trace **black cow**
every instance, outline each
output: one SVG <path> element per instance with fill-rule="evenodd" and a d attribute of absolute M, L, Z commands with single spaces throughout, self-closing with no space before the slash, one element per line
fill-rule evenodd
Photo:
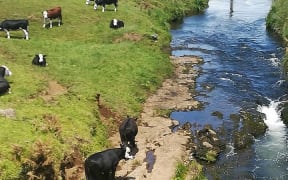
<path fill-rule="evenodd" d="M 98 5 L 102 5 L 102 12 L 106 11 L 105 10 L 105 7 L 108 3 L 108 5 L 113 4 L 114 4 L 115 8 L 114 9 L 115 13 L 117 11 L 118 1 L 119 0 L 95 0 L 94 3 L 95 1 L 94 8 L 96 10 Z"/>
<path fill-rule="evenodd" d="M 46 55 L 42 54 L 36 54 L 33 59 L 32 62 L 33 65 L 36 65 L 46 67 L 44 66 L 48 65 L 46 62 Z"/>
<path fill-rule="evenodd" d="M 61 7 L 54 7 L 54 8 L 47 10 L 46 10 L 42 12 L 43 16 L 43 28 L 47 27 L 46 26 L 46 19 L 49 19 L 50 24 L 50 28 L 52 28 L 52 20 L 54 19 L 58 19 L 58 25 L 59 27 L 62 23 L 62 14 Z"/>
<path fill-rule="evenodd" d="M 8 92 L 10 92 L 10 87 L 9 82 L 3 77 L 7 76 L 11 76 L 12 74 L 12 73 L 6 66 L 2 65 L 1 67 L 0 65 L 0 95 L 2 95 Z"/>
<path fill-rule="evenodd" d="M 115 178 L 115 174 L 116 168 L 120 160 L 124 159 L 126 160 L 135 158 L 129 153 L 131 153 L 131 149 L 127 146 L 122 146 L 121 144 L 121 148 L 118 148 L 110 149 L 100 152 L 93 154 L 86 159 L 84 164 L 85 170 L 86 180 L 114 180 Z"/>
<path fill-rule="evenodd" d="M 138 118 L 133 118 L 127 117 L 121 124 L 119 127 L 119 131 L 121 140 L 121 143 L 124 145 L 128 145 L 128 143 L 130 144 L 134 147 L 136 147 L 135 140 L 135 138 L 138 132 L 138 127 L 136 123 L 137 119 Z"/>
<path fill-rule="evenodd" d="M 123 27 L 124 27 L 124 22 L 120 20 L 116 19 L 112 19 L 114 20 L 111 20 L 110 24 L 110 28 L 117 29 Z"/>
<path fill-rule="evenodd" d="M 10 40 L 10 35 L 9 31 L 12 30 L 22 30 L 25 36 L 25 39 L 28 40 L 29 38 L 28 30 L 29 24 L 28 20 L 24 19 L 18 19 L 16 20 L 5 20 L 2 22 L 1 22 L 0 26 L 0 30 L 4 30 L 6 32 L 8 40 L 9 38 Z"/>

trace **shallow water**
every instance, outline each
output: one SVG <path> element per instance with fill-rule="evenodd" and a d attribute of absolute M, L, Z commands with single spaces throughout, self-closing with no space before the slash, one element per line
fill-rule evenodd
<path fill-rule="evenodd" d="M 192 55 L 196 55 L 204 58 L 204 63 L 201 67 L 203 71 L 197 79 L 197 85 L 196 89 L 199 94 L 196 98 L 204 104 L 204 110 L 185 112 L 173 112 L 170 118 L 178 120 L 181 124 L 188 122 L 195 124 L 194 129 L 200 129 L 206 124 L 211 124 L 216 129 L 225 128 L 226 132 L 225 139 L 228 144 L 225 153 L 221 154 L 217 163 L 206 167 L 206 176 L 210 179 L 288 179 L 287 129 L 283 124 L 280 118 L 278 110 L 279 104 L 287 100 L 287 83 L 282 76 L 281 59 L 284 53 L 284 49 L 274 36 L 266 32 L 265 19 L 271 7 L 271 0 L 234 0 L 233 8 L 235 12 L 230 12 L 230 0 L 210 0 L 208 9 L 202 14 L 185 18 L 182 23 L 171 30 L 172 38 L 171 46 L 173 50 L 171 54 L 177 56 Z M 233 124 L 229 118 L 231 114 L 237 114 L 240 110 L 257 111 L 267 114 L 265 122 L 269 128 L 265 136 L 256 140 L 253 147 L 244 151 L 238 152 L 234 152 L 231 136 Z M 223 114 L 223 119 L 210 115 L 217 110 Z M 263 105 L 258 107 L 259 101 Z"/>

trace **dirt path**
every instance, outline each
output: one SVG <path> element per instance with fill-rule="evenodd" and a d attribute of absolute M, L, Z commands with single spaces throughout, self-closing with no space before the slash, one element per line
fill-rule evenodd
<path fill-rule="evenodd" d="M 171 60 L 175 66 L 175 73 L 174 77 L 165 81 L 160 89 L 146 101 L 138 124 L 139 130 L 136 140 L 137 141 L 138 151 L 134 160 L 120 162 L 116 175 L 118 179 L 153 180 L 170 180 L 174 175 L 177 162 L 182 161 L 184 157 L 187 157 L 186 145 L 189 138 L 184 131 L 179 131 L 172 134 L 170 127 L 174 122 L 169 118 L 160 117 L 155 114 L 158 109 L 166 110 L 170 109 L 185 110 L 195 108 L 197 107 L 199 103 L 191 98 L 192 97 L 189 91 L 188 86 L 194 83 L 195 79 L 198 75 L 197 65 L 203 60 L 195 57 L 171 57 Z M 109 139 L 114 146 L 119 146 L 120 140 L 118 133 Z M 150 153 L 149 159 L 146 159 L 146 153 Z"/>

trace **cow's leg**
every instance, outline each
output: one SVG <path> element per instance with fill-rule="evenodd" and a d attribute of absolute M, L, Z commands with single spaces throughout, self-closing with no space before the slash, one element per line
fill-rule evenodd
<path fill-rule="evenodd" d="M 86 0 L 86 5 L 89 5 L 90 0 Z"/>
<path fill-rule="evenodd" d="M 131 139 L 131 144 L 134 148 L 135 146 L 136 148 L 135 137 Z"/>
<path fill-rule="evenodd" d="M 10 39 L 10 34 L 8 30 L 6 29 L 3 30 L 5 31 L 7 35 L 7 39 Z"/>
<path fill-rule="evenodd" d="M 105 4 L 103 4 L 102 7 L 102 12 L 106 11 L 105 10 Z"/>
<path fill-rule="evenodd" d="M 95 11 L 97 8 L 97 4 L 95 2 L 94 7 Z"/>
<path fill-rule="evenodd" d="M 43 28 L 47 27 L 46 26 L 46 18 L 43 18 Z"/>
<path fill-rule="evenodd" d="M 58 26 L 61 26 L 61 22 L 62 20 L 61 19 L 63 18 L 59 17 L 58 20 Z"/>
<path fill-rule="evenodd" d="M 107 180 L 115 180 L 115 175 L 116 167 L 114 168 L 113 166 L 113 169 L 109 172 L 107 174 Z"/>
<path fill-rule="evenodd" d="M 23 29 L 22 30 L 25 36 L 25 39 L 28 40 L 29 39 L 29 35 L 27 30 Z"/>
<path fill-rule="evenodd" d="M 116 13 L 117 9 L 117 4 L 115 2 L 114 6 L 115 6 L 114 10 Z"/>
<path fill-rule="evenodd" d="M 50 18 L 49 22 L 50 20 L 50 28 L 52 28 L 52 20 Z"/>

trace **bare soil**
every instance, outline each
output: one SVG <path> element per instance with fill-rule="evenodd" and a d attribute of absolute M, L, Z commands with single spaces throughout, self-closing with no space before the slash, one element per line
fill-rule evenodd
<path fill-rule="evenodd" d="M 150 96 L 145 103 L 138 124 L 139 131 L 136 137 L 138 152 L 137 152 L 134 160 L 122 161 L 119 163 L 119 167 L 116 173 L 117 179 L 154 180 L 171 180 L 175 174 L 176 166 L 178 162 L 183 162 L 183 160 L 187 158 L 189 153 L 186 149 L 189 137 L 185 131 L 172 132 L 170 128 L 176 124 L 174 120 L 157 115 L 156 111 L 160 109 L 165 110 L 184 110 L 195 109 L 199 104 L 196 100 L 192 99 L 192 95 L 188 87 L 195 82 L 195 80 L 199 73 L 196 67 L 201 61 L 201 59 L 194 57 L 171 57 L 171 60 L 175 66 L 175 75 L 171 78 L 164 81 L 162 87 L 158 89 L 156 93 Z M 119 133 L 116 133 L 109 139 L 116 148 L 120 143 Z"/>

